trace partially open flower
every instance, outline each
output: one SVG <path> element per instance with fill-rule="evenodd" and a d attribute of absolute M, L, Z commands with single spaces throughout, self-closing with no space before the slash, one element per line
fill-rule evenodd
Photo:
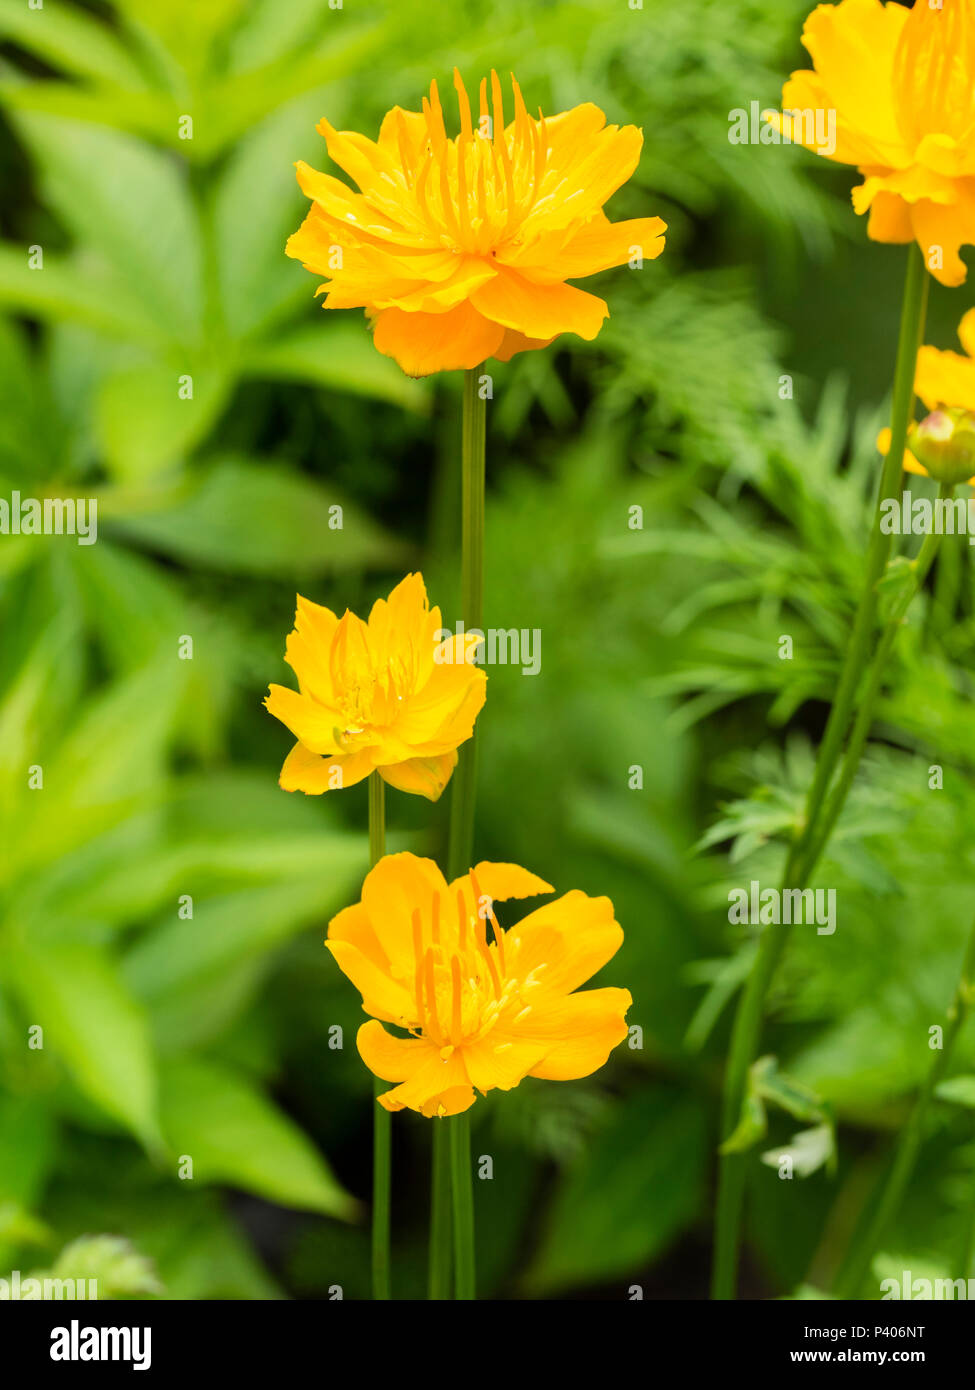
<path fill-rule="evenodd" d="M 601 206 L 634 173 L 644 137 L 635 126 L 606 126 L 604 114 L 590 102 L 549 118 L 530 116 L 513 77 L 514 119 L 505 123 L 501 85 L 495 73 L 480 83 L 479 117 L 475 125 L 464 84 L 455 70 L 461 130 L 449 139 L 435 81 L 420 113 L 395 107 L 384 118 L 377 142 L 320 122 L 331 158 L 357 183 L 359 191 L 301 162 L 297 165 L 299 185 L 314 204 L 300 229 L 288 240 L 287 253 L 327 280 L 320 288 L 327 309 L 363 307 L 373 323 L 375 346 L 413 376 L 476 366 L 491 356 L 506 361 L 519 350 L 543 348 L 563 332 L 593 340 L 609 311 L 603 300 L 565 283 L 625 263 L 637 265 L 662 253 L 665 225 L 657 216 L 611 224 Z"/>
<path fill-rule="evenodd" d="M 448 885 L 435 862 L 406 853 L 384 857 L 365 878 L 361 902 L 343 910 L 329 924 L 327 947 L 362 996 L 363 1010 L 374 1017 L 359 1029 L 356 1045 L 372 1073 L 397 1085 L 377 1098 L 388 1111 L 409 1108 L 431 1117 L 457 1114 L 474 1104 L 474 1091 L 511 1090 L 527 1075 L 562 1081 L 587 1076 L 605 1063 L 611 1050 L 628 1035 L 625 1014 L 632 1001 L 628 991 L 614 987 L 574 992 L 614 955 L 624 939 L 609 900 L 574 891 L 536 910 L 505 932 L 496 919 L 493 902 L 553 892 L 547 883 L 515 864 L 485 863 Z M 383 1022 L 399 1027 L 410 1036 L 397 1037 L 384 1030 Z"/>
<path fill-rule="evenodd" d="M 802 38 L 815 67 L 794 72 L 783 90 L 783 112 L 774 123 L 792 139 L 835 161 L 857 166 L 865 181 L 852 192 L 856 213 L 870 213 L 868 236 L 880 242 L 919 244 L 931 273 L 944 284 L 957 287 L 968 275 L 959 254 L 960 246 L 975 244 L 975 9 L 974 0 L 916 0 L 912 10 L 878 0 L 843 0 L 839 5 L 821 4 L 808 16 Z M 827 116 L 834 127 L 828 144 L 822 137 Z"/>
<path fill-rule="evenodd" d="M 971 412 L 955 407 L 948 407 L 931 413 L 910 432 L 907 446 L 929 476 L 942 483 L 955 484 L 968 480 L 975 469 L 975 417 Z"/>
<path fill-rule="evenodd" d="M 391 786 L 437 801 L 457 764 L 457 746 L 472 736 L 475 720 L 485 700 L 486 675 L 472 663 L 480 638 L 466 634 L 438 641 L 442 620 L 439 608 L 430 609 L 422 576 L 412 573 L 373 607 L 366 623 L 349 611 L 340 619 L 328 609 L 298 596 L 294 631 L 287 638 L 286 659 L 298 677 L 299 691 L 273 684 L 264 705 L 284 723 L 299 740 L 284 763 L 279 781 L 284 790 L 317 794 L 354 785 L 376 769 Z"/>
<path fill-rule="evenodd" d="M 928 345 L 923 346 L 918 353 L 915 381 L 915 390 L 929 412 L 943 414 L 958 410 L 964 415 L 975 413 L 975 310 L 970 310 L 962 317 L 957 333 L 966 353 L 943 351 Z M 918 426 L 912 426 L 903 466 L 907 471 L 943 479 L 925 465 L 914 446 Z M 878 447 L 885 456 L 890 449 L 891 431 L 885 428 L 878 438 Z M 966 481 L 975 487 L 975 460 L 966 472 L 952 481 Z M 956 454 L 958 466 L 962 467 L 962 441 L 960 437 Z M 938 427 L 936 422 L 930 428 L 931 433 Z"/>

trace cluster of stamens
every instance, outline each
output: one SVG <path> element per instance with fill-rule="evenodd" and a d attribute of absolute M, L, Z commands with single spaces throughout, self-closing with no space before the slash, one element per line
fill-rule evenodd
<path fill-rule="evenodd" d="M 480 121 L 476 131 L 473 126 L 470 103 L 459 73 L 454 74 L 462 127 L 458 138 L 448 139 L 436 82 L 431 83 L 430 97 L 422 99 L 428 137 L 418 170 L 410 158 L 406 125 L 401 111 L 398 116 L 398 136 L 403 174 L 408 188 L 415 192 L 420 220 L 436 231 L 443 246 L 481 256 L 513 239 L 529 211 L 536 205 L 546 167 L 548 144 L 544 115 L 539 111 L 538 122 L 529 117 L 520 89 L 512 75 L 515 107 L 514 135 L 510 145 L 505 130 L 501 85 L 495 72 L 491 76 L 492 112 L 488 108 L 487 79 L 480 82 Z"/>
<path fill-rule="evenodd" d="M 406 1022 L 410 1032 L 427 1038 L 438 1046 L 445 1061 L 459 1044 L 477 1041 L 492 1029 L 504 1009 L 519 996 L 520 982 L 506 976 L 505 935 L 491 906 L 471 917 L 460 888 L 456 893 L 457 929 L 441 920 L 441 894 L 433 896 L 430 939 L 425 941 L 420 909 L 412 910 L 416 1018 Z M 476 905 L 483 902 L 474 873 L 470 877 Z M 493 949 L 487 938 L 487 920 L 493 928 Z M 514 1015 L 517 1020 L 529 1012 L 530 1005 Z"/>

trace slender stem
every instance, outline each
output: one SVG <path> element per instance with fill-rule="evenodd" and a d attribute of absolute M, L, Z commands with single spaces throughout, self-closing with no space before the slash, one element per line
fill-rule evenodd
<path fill-rule="evenodd" d="M 928 278 L 920 250 L 912 245 L 909 254 L 902 307 L 893 394 L 891 446 L 883 467 L 872 533 L 867 552 L 864 585 L 844 663 L 806 803 L 805 824 L 787 856 L 782 887 L 801 886 L 796 869 L 805 860 L 807 874 L 815 864 L 807 854 L 852 714 L 855 699 L 869 651 L 878 605 L 877 583 L 890 556 L 891 538 L 880 527 L 885 500 L 900 496 L 904 449 L 914 406 L 914 380 L 917 354 L 923 335 L 928 293 Z M 786 929 L 782 927 L 764 932 L 747 982 L 737 1004 L 724 1085 L 722 1112 L 722 1135 L 727 1138 L 737 1125 L 747 1085 L 747 1074 L 758 1049 L 765 999 L 785 947 Z M 720 1157 L 711 1297 L 723 1300 L 735 1297 L 747 1155 L 723 1153 Z"/>
<path fill-rule="evenodd" d="M 869 733 L 888 661 L 904 618 L 915 596 L 922 586 L 940 547 L 942 535 L 932 530 L 926 536 L 913 565 L 912 581 L 900 598 L 884 629 L 873 659 L 867 684 L 860 699 L 837 784 L 817 826 L 815 836 L 808 847 L 805 858 L 797 876 L 803 883 L 807 881 L 824 850 L 852 786 Z M 954 486 L 945 484 L 939 489 L 939 500 L 950 500 Z"/>
<path fill-rule="evenodd" d="M 817 758 L 813 780 L 807 796 L 803 830 L 795 842 L 786 873 L 787 879 L 795 862 L 805 852 L 842 749 L 863 667 L 868 657 L 878 603 L 877 583 L 890 557 L 892 538 L 880 525 L 883 505 L 887 500 L 899 497 L 902 489 L 903 457 L 915 401 L 914 383 L 917 355 L 924 334 L 930 280 L 918 245 L 910 248 L 903 298 L 893 391 L 890 447 L 882 471 L 874 522 L 866 557 L 864 584 L 840 677 Z"/>
<path fill-rule="evenodd" d="M 948 1021 L 941 1049 L 935 1051 L 931 1065 L 915 1101 L 909 1120 L 901 1133 L 893 1161 L 868 1224 L 848 1255 L 835 1284 L 836 1297 L 853 1299 L 859 1292 L 868 1273 L 875 1253 L 902 1201 L 914 1167 L 928 1112 L 937 1087 L 947 1070 L 955 1043 L 975 1000 L 975 923 L 973 923 L 953 1001 L 948 1011 Z"/>
<path fill-rule="evenodd" d="M 428 1298 L 432 1300 L 450 1299 L 452 1291 L 450 1129 L 448 1122 L 438 1117 L 431 1120 L 432 1130 L 431 1211 L 429 1254 Z"/>
<path fill-rule="evenodd" d="M 481 630 L 483 619 L 483 589 L 486 404 L 480 393 L 478 368 L 466 371 L 464 382 L 462 442 L 462 553 L 461 614 L 466 630 Z M 458 764 L 453 776 L 448 861 L 449 878 L 456 877 L 470 869 L 473 847 L 477 767 L 476 734 L 458 749 Z"/>
<path fill-rule="evenodd" d="M 391 1201 L 391 1113 L 376 1102 L 373 1107 L 373 1196 L 372 1219 L 372 1290 L 374 1300 L 390 1299 L 390 1223 Z M 373 771 L 368 780 L 369 832 L 370 863 L 373 867 L 383 856 L 385 851 L 385 785 L 378 771 Z M 374 1095 L 388 1088 L 386 1082 L 374 1078 Z"/>
<path fill-rule="evenodd" d="M 456 1300 L 471 1300 L 475 1299 L 475 1257 L 473 1191 L 471 1165 L 469 1112 L 465 1112 L 440 1122 L 448 1127 L 450 1142 L 450 1158 L 453 1198 L 454 1247 L 456 1274 Z"/>

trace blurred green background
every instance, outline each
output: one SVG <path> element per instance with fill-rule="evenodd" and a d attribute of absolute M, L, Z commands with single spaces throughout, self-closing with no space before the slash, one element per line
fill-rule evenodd
<path fill-rule="evenodd" d="M 705 1297 L 718 1090 L 733 995 L 752 946 L 727 920 L 728 888 L 775 877 L 804 792 L 858 587 L 893 356 L 904 249 L 872 246 L 849 207 L 850 172 L 786 147 L 729 144 L 729 111 L 777 102 L 784 76 L 804 62 L 797 0 L 491 0 L 345 0 L 92 0 L 86 4 L 0 0 L 0 495 L 98 497 L 99 542 L 85 548 L 70 537 L 0 537 L 0 1272 L 49 1268 L 85 1232 L 126 1238 L 172 1299 L 366 1296 L 372 1083 L 353 1048 L 359 998 L 321 947 L 328 916 L 358 896 L 365 859 L 365 789 L 325 800 L 284 795 L 275 784 L 290 738 L 260 707 L 268 681 L 290 680 L 282 658 L 296 593 L 362 612 L 409 568 L 421 568 L 449 623 L 457 616 L 459 375 L 415 383 L 373 350 L 361 313 L 322 314 L 311 277 L 282 250 L 304 213 L 293 161 L 329 168 L 318 118 L 373 135 L 390 105 L 416 107 L 430 80 L 515 70 L 530 108 L 554 112 L 588 99 L 646 134 L 640 170 L 608 207 L 612 217 L 662 214 L 671 229 L 662 259 L 587 282 L 613 310 L 603 334 L 490 367 L 487 613 L 491 626 L 542 629 L 542 673 L 494 667 L 483 719 L 477 857 L 519 861 L 557 885 L 612 896 L 627 942 L 599 981 L 630 987 L 644 1042 L 583 1083 L 528 1082 L 475 1104 L 474 1153 L 494 1156 L 494 1180 L 476 1183 L 480 1292 L 498 1297 Z M 836 1172 L 821 1141 L 809 1176 L 783 1182 L 769 1163 L 804 1125 L 772 1104 L 752 1165 L 744 1294 L 778 1296 L 827 1285 L 928 1061 L 928 1027 L 943 1020 L 975 901 L 972 563 L 965 543 L 946 544 L 933 586 L 904 629 L 867 762 L 816 882 L 839 892 L 836 935 L 799 930 L 775 994 L 766 1045 L 839 1126 Z M 975 1193 L 975 1081 L 941 1104 L 883 1262 L 946 1273 Z M 394 1285 L 398 1297 L 423 1295 L 430 1122 L 407 1112 L 395 1118 Z M 390 793 L 391 847 L 440 854 L 447 808 Z M 972 292 L 934 287 L 928 341 L 949 348 Z M 146 1269 L 121 1252 L 102 1291 L 152 1292 Z M 954 1069 L 975 1071 L 969 1030 Z M 928 790 L 930 765 L 944 767 L 944 789 Z"/>

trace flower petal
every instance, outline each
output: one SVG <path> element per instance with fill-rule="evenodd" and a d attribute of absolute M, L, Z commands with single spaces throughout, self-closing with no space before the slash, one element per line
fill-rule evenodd
<path fill-rule="evenodd" d="M 395 307 L 380 310 L 375 319 L 374 344 L 379 352 L 395 359 L 404 372 L 413 377 L 421 377 L 435 372 L 474 368 L 491 356 L 502 341 L 503 332 L 499 325 L 488 320 L 471 303 L 465 302 L 443 313 L 405 312 Z"/>
<path fill-rule="evenodd" d="M 458 760 L 458 753 L 454 750 L 435 757 L 424 758 L 418 757 L 399 763 L 379 767 L 380 775 L 385 782 L 403 792 L 420 795 L 433 802 L 438 800 L 450 779 Z"/>
<path fill-rule="evenodd" d="M 536 339 L 552 338 L 564 332 L 572 332 L 588 341 L 596 337 L 609 311 L 604 301 L 593 295 L 566 284 L 537 285 L 513 271 L 500 268 L 500 273 L 491 281 L 477 289 L 472 296 L 472 304 L 488 318 L 499 324 Z"/>
<path fill-rule="evenodd" d="M 548 1045 L 545 1057 L 530 1071 L 532 1076 L 553 1080 L 570 1080 L 587 1076 L 605 1064 L 611 1050 L 627 1037 L 625 1014 L 633 1002 L 628 990 L 604 987 L 542 1002 L 524 1019 L 502 1032 L 501 1023 L 495 1031 L 499 1037 L 510 1036 L 512 1042 L 545 1041 Z"/>
<path fill-rule="evenodd" d="M 392 1082 L 402 1082 L 413 1076 L 421 1064 L 438 1054 L 436 1047 L 425 1039 L 402 1039 L 391 1035 L 377 1020 L 370 1020 L 360 1026 L 356 1040 L 357 1048 L 364 1063 L 379 1078 Z"/>

